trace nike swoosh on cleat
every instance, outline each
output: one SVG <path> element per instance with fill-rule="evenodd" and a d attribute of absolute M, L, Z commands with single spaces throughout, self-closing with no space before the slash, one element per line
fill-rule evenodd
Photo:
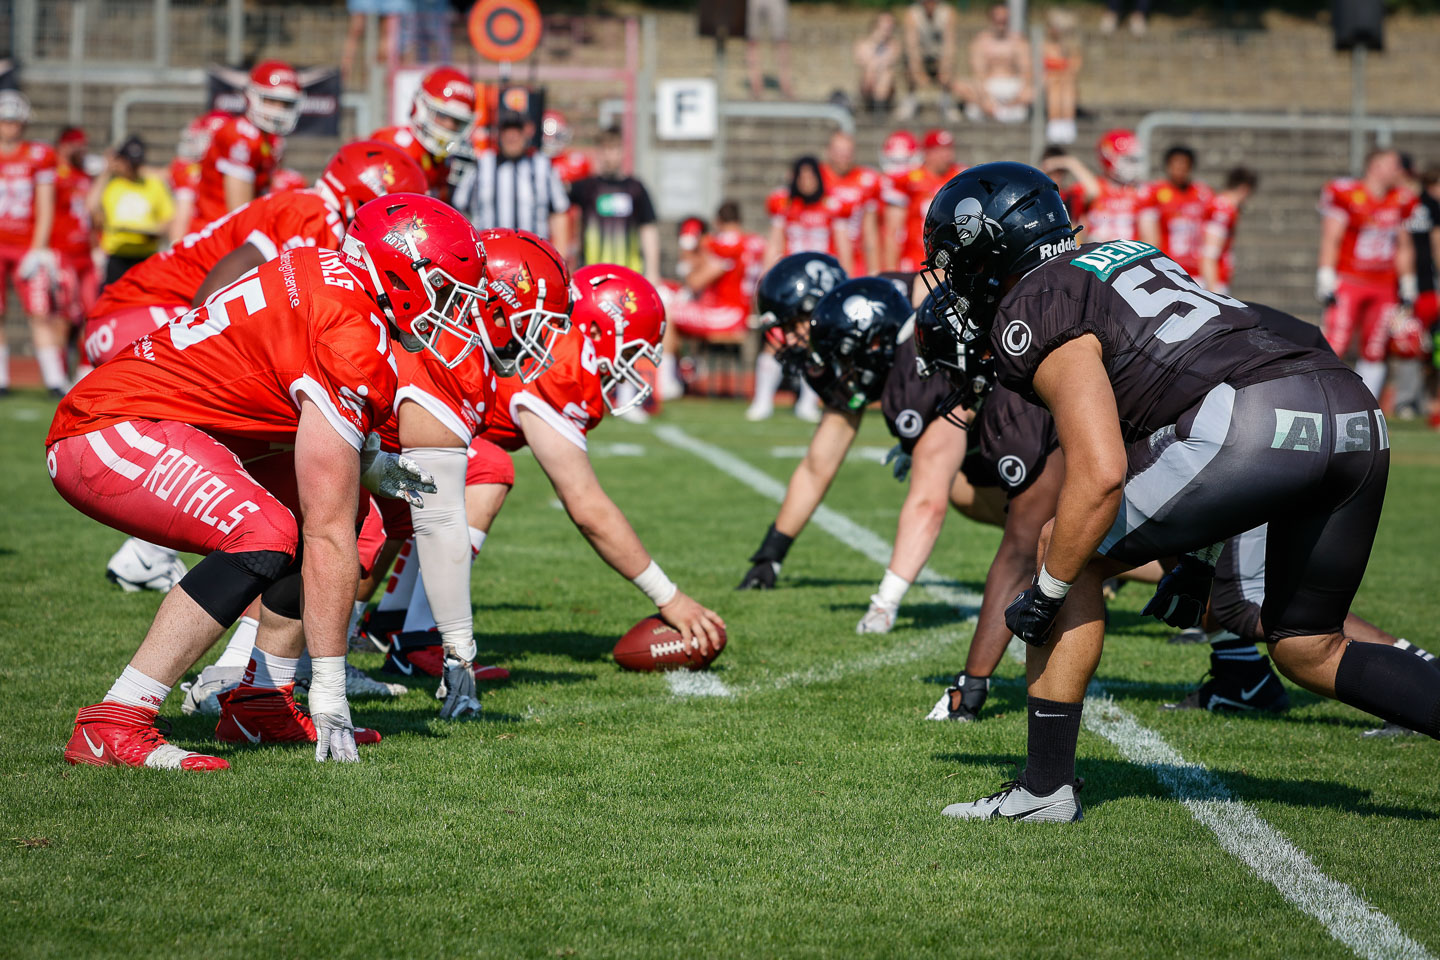
<path fill-rule="evenodd" d="M 92 755 L 98 759 L 103 757 L 104 751 L 103 745 L 97 745 L 88 737 L 88 731 L 82 729 L 82 735 Z"/>
<path fill-rule="evenodd" d="M 1247 690 L 1241 689 L 1241 696 L 1243 700 L 1248 701 L 1254 698 L 1265 686 L 1271 680 L 1267 674 L 1254 688 Z"/>
<path fill-rule="evenodd" d="M 232 721 L 236 727 L 247 739 L 251 744 L 258 744 L 262 738 L 259 735 L 253 734 L 248 730 L 237 720 L 232 717 Z"/>
<path fill-rule="evenodd" d="M 406 662 L 392 656 L 392 664 L 404 674 L 408 676 L 413 674 L 414 667 Z"/>

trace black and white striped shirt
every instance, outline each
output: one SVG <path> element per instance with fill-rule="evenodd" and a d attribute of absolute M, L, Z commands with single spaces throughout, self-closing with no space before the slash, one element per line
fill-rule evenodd
<path fill-rule="evenodd" d="M 549 215 L 568 210 L 569 200 L 564 186 L 548 157 L 534 150 L 514 159 L 500 158 L 494 150 L 486 150 L 462 166 L 455 176 L 452 205 L 468 216 L 477 229 L 504 228 L 532 231 L 543 238 L 549 239 Z"/>

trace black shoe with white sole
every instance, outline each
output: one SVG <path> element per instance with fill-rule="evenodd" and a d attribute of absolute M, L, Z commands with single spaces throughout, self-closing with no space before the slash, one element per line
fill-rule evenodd
<path fill-rule="evenodd" d="M 1267 659 L 1262 657 L 1257 661 L 1238 662 L 1218 659 L 1212 655 L 1209 674 L 1198 689 L 1193 691 L 1178 703 L 1165 704 L 1163 708 L 1172 710 L 1201 709 L 1217 712 L 1285 712 L 1289 706 L 1289 695 Z"/>
<path fill-rule="evenodd" d="M 1020 779 L 1005 782 L 999 792 L 972 802 L 952 804 L 942 810 L 943 815 L 963 819 L 1006 819 L 1033 822 L 1076 822 L 1084 817 L 1078 794 L 1083 786 L 1083 779 L 1077 778 L 1073 784 L 1063 785 L 1047 795 L 1041 796 L 1031 792 Z"/>

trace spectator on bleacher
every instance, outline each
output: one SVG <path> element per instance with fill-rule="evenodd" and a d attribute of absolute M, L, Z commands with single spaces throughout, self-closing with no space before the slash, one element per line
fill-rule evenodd
<path fill-rule="evenodd" d="M 660 242 L 656 215 L 648 190 L 639 179 L 624 172 L 624 144 L 620 129 L 612 128 L 601 133 L 597 157 L 597 174 L 579 179 L 569 187 L 570 202 L 580 211 L 579 251 L 575 266 L 604 263 L 618 264 L 640 272 L 654 284 L 660 282 Z"/>
<path fill-rule="evenodd" d="M 1148 26 L 1147 18 L 1151 5 L 1151 0 L 1134 0 L 1133 9 L 1127 21 L 1130 32 L 1137 37 L 1145 34 Z M 1118 26 L 1123 5 L 1123 0 L 1107 0 L 1108 11 L 1102 16 L 1100 24 L 1101 32 L 1108 35 L 1114 33 Z"/>
<path fill-rule="evenodd" d="M 412 10 L 400 19 L 400 45 L 405 63 L 448 63 L 451 59 L 451 21 L 454 12 L 450 0 L 411 0 Z"/>
<path fill-rule="evenodd" d="M 887 271 L 915 272 L 925 258 L 923 231 L 925 216 L 934 195 L 947 181 L 965 169 L 955 164 L 955 140 L 948 130 L 932 129 L 926 133 L 922 143 L 923 153 L 921 165 L 894 179 L 886 186 L 884 197 L 886 206 L 883 232 L 886 237 L 901 236 L 899 247 L 891 244 L 884 267 Z"/>
<path fill-rule="evenodd" d="M 1245 205 L 1258 185 L 1258 175 L 1253 171 L 1241 165 L 1228 171 L 1224 189 L 1215 194 L 1204 217 L 1199 278 L 1208 290 L 1228 295 L 1233 271 L 1232 247 L 1239 218 Z"/>
<path fill-rule="evenodd" d="M 765 269 L 783 257 L 795 253 L 815 251 L 832 253 L 847 272 L 853 267 L 852 247 L 839 201 L 827 194 L 819 162 L 815 157 L 806 155 L 795 159 L 788 187 L 780 187 L 769 196 L 768 205 L 771 225 L 765 259 Z"/>
<path fill-rule="evenodd" d="M 1043 60 L 1047 119 L 1046 138 L 1050 143 L 1073 144 L 1077 136 L 1076 121 L 1078 98 L 1078 75 L 1084 61 L 1077 36 L 1078 20 L 1072 12 L 1054 7 L 1046 14 L 1046 34 L 1043 49 Z"/>
<path fill-rule="evenodd" d="M 414 0 L 346 0 L 349 22 L 341 59 L 342 82 L 349 86 L 354 78 L 355 59 L 364 33 L 367 17 L 378 15 L 381 34 L 377 55 L 377 63 L 369 66 L 373 69 L 380 63 L 389 62 L 392 56 L 398 55 L 398 39 L 401 16 L 413 13 L 415 7 Z"/>
<path fill-rule="evenodd" d="M 749 82 L 752 98 L 758 100 L 762 97 L 764 82 L 760 58 L 759 37 L 763 31 L 775 49 L 779 88 L 785 99 L 794 99 L 790 60 L 790 47 L 788 35 L 788 0 L 747 0 L 747 39 L 746 52 Z"/>
<path fill-rule="evenodd" d="M 880 261 L 878 215 L 882 193 L 881 175 L 875 170 L 854 164 L 855 142 L 853 136 L 843 131 L 837 131 L 830 137 L 821 171 L 827 193 L 841 205 L 844 225 L 850 240 L 853 267 L 850 276 L 860 276 L 878 270 Z"/>
<path fill-rule="evenodd" d="M 894 15 L 888 11 L 877 14 L 868 33 L 855 43 L 854 58 L 860 71 L 859 84 L 860 97 L 864 110 L 870 113 L 889 113 L 894 105 L 896 70 L 900 61 L 901 45 Z"/>
<path fill-rule="evenodd" d="M 0 204 L 0 317 L 4 314 L 7 288 L 12 282 L 28 320 L 34 349 L 45 387 L 58 396 L 67 388 L 63 352 L 65 340 L 64 324 L 53 317 L 50 292 L 55 273 L 56 257 L 50 248 L 55 208 L 55 153 L 48 144 L 22 139 L 31 114 L 28 100 L 16 90 L 0 90 L 0 196 L 6 200 Z M 0 330 L 0 396 L 9 392 L 9 349 Z"/>
<path fill-rule="evenodd" d="M 567 193 L 548 157 L 542 152 L 531 149 L 532 127 L 524 115 L 504 110 L 498 120 L 499 130 L 496 147 L 481 151 L 461 166 L 458 161 L 451 203 L 467 215 L 478 230 L 497 228 L 526 230 L 548 240 L 560 251 L 569 250 L 567 214 L 570 204 Z"/>
<path fill-rule="evenodd" d="M 73 326 L 82 326 L 86 312 L 96 299 L 98 286 L 94 255 L 95 246 L 88 201 L 92 183 L 88 161 L 88 140 L 83 130 L 77 127 L 66 127 L 58 134 L 56 150 L 57 161 L 56 174 L 55 215 L 51 246 L 57 257 L 57 269 L 55 286 L 57 315 Z"/>
<path fill-rule="evenodd" d="M 1165 179 L 1148 184 L 1141 190 L 1137 216 L 1141 240 L 1160 249 L 1193 277 L 1200 276 L 1200 252 L 1205 216 L 1213 197 L 1211 189 L 1205 183 L 1194 180 L 1195 152 L 1187 146 L 1175 145 L 1166 151 L 1164 159 Z"/>
<path fill-rule="evenodd" d="M 955 65 L 957 49 L 955 12 L 949 3 L 936 0 L 922 0 L 909 5 L 903 16 L 905 63 L 909 86 L 909 92 L 902 97 L 896 115 L 898 120 L 907 120 L 915 116 L 921 97 L 932 98 L 946 122 L 954 123 L 961 117 L 954 103 Z"/>
<path fill-rule="evenodd" d="M 1025 121 L 1034 97 L 1029 43 L 1021 33 L 1011 28 L 1009 5 L 1005 3 L 991 3 L 988 12 L 988 27 L 975 36 L 969 47 L 970 66 L 973 75 L 972 94 L 967 103 L 967 112 L 971 119 L 987 118 L 1008 123 Z"/>
<path fill-rule="evenodd" d="M 138 136 L 132 135 L 107 157 L 106 167 L 92 185 L 89 202 L 91 218 L 101 232 L 100 246 L 107 258 L 103 286 L 115 281 L 129 269 L 157 251 L 174 214 L 174 205 L 170 194 L 161 179 L 144 172 L 145 145 Z"/>

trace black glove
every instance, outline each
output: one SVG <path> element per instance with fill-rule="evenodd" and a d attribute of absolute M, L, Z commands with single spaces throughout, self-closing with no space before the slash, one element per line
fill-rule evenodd
<path fill-rule="evenodd" d="M 750 559 L 753 565 L 737 587 L 738 590 L 761 589 L 773 589 L 783 561 L 794 539 L 777 531 L 773 524 L 768 529 L 760 547 Z"/>
<path fill-rule="evenodd" d="M 1174 627 L 1181 629 L 1195 628 L 1199 625 L 1207 607 L 1216 567 L 1194 556 L 1184 554 L 1173 569 L 1161 579 L 1152 598 L 1143 609 L 1142 614 L 1153 616 Z"/>
<path fill-rule="evenodd" d="M 1012 633 L 1028 644 L 1042 647 L 1047 642 L 1065 598 L 1053 598 L 1046 595 L 1039 589 L 1038 576 L 1032 580 L 1032 585 L 1014 599 L 1005 611 L 1005 623 Z"/>

